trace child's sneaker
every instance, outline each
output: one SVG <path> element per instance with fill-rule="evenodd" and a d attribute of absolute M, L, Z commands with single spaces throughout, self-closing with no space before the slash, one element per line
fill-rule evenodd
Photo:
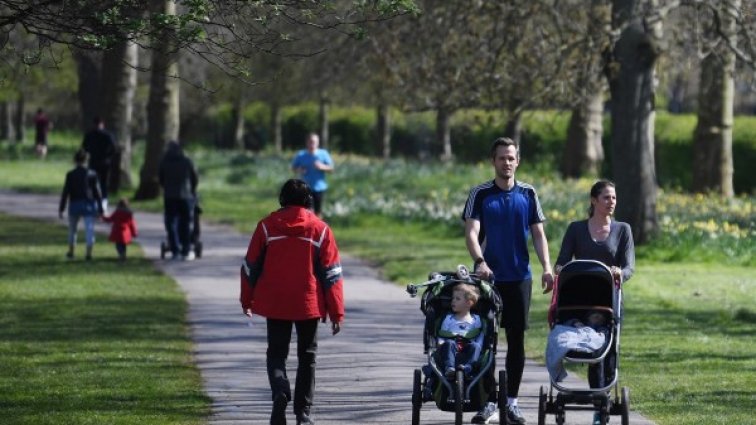
<path fill-rule="evenodd" d="M 460 365 L 459 368 L 460 369 L 463 371 L 464 375 L 466 378 L 470 378 L 472 375 L 472 366 L 468 364 L 464 365 Z"/>
<path fill-rule="evenodd" d="M 446 378 L 450 380 L 451 380 L 455 379 L 456 371 L 454 368 L 450 367 L 446 369 L 445 374 Z"/>

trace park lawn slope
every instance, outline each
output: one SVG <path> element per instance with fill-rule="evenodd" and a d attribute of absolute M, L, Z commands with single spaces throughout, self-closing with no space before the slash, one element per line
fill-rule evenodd
<path fill-rule="evenodd" d="M 202 392 L 201 379 L 191 357 L 191 344 L 185 322 L 187 307 L 183 296 L 172 281 L 155 270 L 135 246 L 129 252 L 131 258 L 124 264 L 118 263 L 108 244 L 98 245 L 92 262 L 83 262 L 80 249 L 76 260 L 69 261 L 64 258 L 67 231 L 64 227 L 0 214 L 0 359 L 0 407 L 3 424 L 202 424 L 209 413 L 210 399 Z"/>

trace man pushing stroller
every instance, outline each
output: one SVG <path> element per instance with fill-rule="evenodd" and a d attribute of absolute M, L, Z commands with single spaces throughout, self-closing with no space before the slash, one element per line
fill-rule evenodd
<path fill-rule="evenodd" d="M 163 189 L 164 201 L 164 216 L 169 248 L 172 254 L 172 259 L 180 259 L 186 261 L 195 260 L 195 255 L 192 249 L 192 225 L 196 202 L 196 191 L 198 183 L 198 177 L 194 164 L 184 153 L 178 142 L 172 141 L 167 144 L 166 151 L 161 161 L 159 169 L 159 181 Z"/>

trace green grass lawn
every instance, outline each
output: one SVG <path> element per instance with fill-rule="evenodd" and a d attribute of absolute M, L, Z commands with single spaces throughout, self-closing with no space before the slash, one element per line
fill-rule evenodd
<path fill-rule="evenodd" d="M 625 288 L 626 313 L 622 339 L 621 384 L 630 387 L 632 407 L 663 425 L 694 424 L 747 424 L 755 416 L 756 396 L 756 280 L 753 276 L 756 235 L 752 196 L 728 201 L 663 191 L 658 201 L 662 235 L 651 245 L 638 248 L 637 273 Z M 401 285 L 422 280 L 432 271 L 453 269 L 459 263 L 469 264 L 458 214 L 470 186 L 491 177 L 490 166 L 452 166 L 440 164 L 419 164 L 399 161 L 386 164 L 364 158 L 337 157 L 337 170 L 330 179 L 326 213 L 342 251 L 358 256 L 379 267 L 385 277 Z M 192 154 L 201 172 L 200 193 L 206 219 L 232 224 L 245 233 L 250 233 L 258 220 L 275 208 L 279 185 L 289 176 L 286 158 L 203 151 Z M 530 174 L 523 169 L 522 180 L 535 184 L 549 220 L 546 225 L 553 260 L 567 222 L 583 217 L 590 180 L 564 181 L 553 177 Z M 0 187 L 57 192 L 63 180 L 52 171 L 69 169 L 68 159 L 52 157 L 45 162 L 49 169 L 32 178 L 23 176 L 24 170 L 34 167 L 33 160 L 4 161 L 0 171 Z M 542 360 L 546 339 L 546 308 L 551 296 L 543 296 L 535 284 L 530 329 L 527 338 L 528 356 Z M 160 212 L 160 201 L 136 203 L 136 207 Z"/>
<path fill-rule="evenodd" d="M 185 321 L 187 306 L 183 296 L 173 281 L 156 271 L 136 247 L 131 249 L 128 263 L 120 264 L 109 243 L 98 246 L 92 263 L 81 260 L 67 261 L 64 256 L 67 232 L 64 227 L 0 215 L 0 375 L 0 408 L 3 424 L 162 424 L 201 424 L 209 412 L 209 400 L 203 393 L 200 376 L 191 356 L 191 346 Z"/>

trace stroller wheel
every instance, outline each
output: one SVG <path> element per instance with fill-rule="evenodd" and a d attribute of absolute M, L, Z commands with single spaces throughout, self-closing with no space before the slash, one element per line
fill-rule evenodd
<path fill-rule="evenodd" d="M 202 257 L 203 245 L 201 241 L 197 241 L 194 245 L 194 249 L 196 258 L 200 258 Z"/>
<path fill-rule="evenodd" d="M 422 375 L 420 369 L 415 369 L 414 372 L 413 393 L 412 396 L 412 425 L 420 425 L 420 411 L 422 404 L 422 390 L 421 385 Z"/>
<path fill-rule="evenodd" d="M 455 375 L 456 379 L 455 386 L 455 425 L 462 425 L 463 421 L 464 401 L 464 372 L 461 370 L 457 370 Z"/>
<path fill-rule="evenodd" d="M 165 242 L 161 242 L 160 249 L 160 257 L 161 259 L 165 259 L 165 255 L 168 250 L 167 246 Z"/>
<path fill-rule="evenodd" d="M 545 425 L 546 413 L 546 407 L 547 397 L 545 387 L 541 385 L 539 394 L 538 415 L 538 425 Z"/>
<path fill-rule="evenodd" d="M 629 425 L 630 400 L 629 395 L 629 389 L 626 387 L 622 387 L 621 392 L 621 421 L 622 425 Z"/>

